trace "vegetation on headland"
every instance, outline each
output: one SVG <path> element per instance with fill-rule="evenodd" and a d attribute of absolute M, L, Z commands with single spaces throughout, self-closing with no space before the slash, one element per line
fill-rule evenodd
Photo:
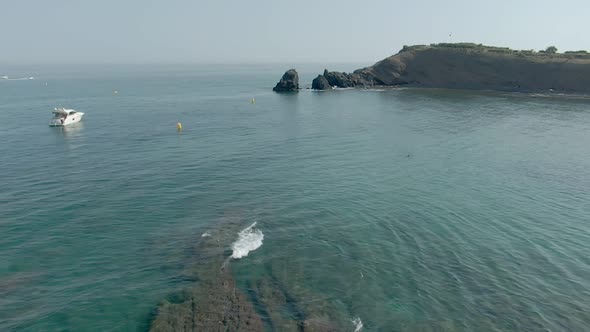
<path fill-rule="evenodd" d="M 503 54 L 521 56 L 557 57 L 572 58 L 579 58 L 590 59 L 590 53 L 584 50 L 572 51 L 566 51 L 560 54 L 555 46 L 550 46 L 543 50 L 535 51 L 537 50 L 516 50 L 506 47 L 489 46 L 487 45 L 464 42 L 462 43 L 441 43 L 426 45 L 403 46 L 401 52 L 427 49 L 428 48 L 446 48 L 450 49 L 461 50 L 467 53 L 475 52 Z"/>

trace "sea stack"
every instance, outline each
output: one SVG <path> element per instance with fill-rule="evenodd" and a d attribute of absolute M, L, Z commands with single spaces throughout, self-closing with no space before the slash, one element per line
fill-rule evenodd
<path fill-rule="evenodd" d="M 294 69 L 288 69 L 284 74 L 280 80 L 273 89 L 273 91 L 278 92 L 297 92 L 299 89 L 299 80 L 297 71 Z"/>

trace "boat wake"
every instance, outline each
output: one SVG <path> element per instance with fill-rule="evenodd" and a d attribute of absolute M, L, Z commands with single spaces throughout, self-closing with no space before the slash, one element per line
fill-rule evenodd
<path fill-rule="evenodd" d="M 360 332 L 362 330 L 363 326 L 363 324 L 360 318 L 361 317 L 357 317 L 353 319 L 352 322 L 353 323 L 355 327 L 354 332 Z"/>
<path fill-rule="evenodd" d="M 230 258 L 239 259 L 248 256 L 249 252 L 255 250 L 261 246 L 263 241 L 264 235 L 261 230 L 255 229 L 256 221 L 252 224 L 238 233 L 238 239 L 232 244 L 232 248 L 233 252 Z"/>
<path fill-rule="evenodd" d="M 5 80 L 12 81 L 29 80 L 33 80 L 35 79 L 34 77 L 30 77 L 14 78 L 8 78 L 7 76 L 3 76 L 2 79 Z"/>

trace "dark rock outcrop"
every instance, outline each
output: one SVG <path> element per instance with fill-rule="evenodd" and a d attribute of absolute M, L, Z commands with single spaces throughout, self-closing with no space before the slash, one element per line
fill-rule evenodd
<path fill-rule="evenodd" d="M 355 85 L 352 78 L 352 75 L 347 73 L 341 72 L 330 72 L 326 69 L 325 68 L 323 75 L 327 80 L 330 85 L 333 86 L 341 88 L 354 87 Z"/>
<path fill-rule="evenodd" d="M 312 89 L 317 90 L 328 90 L 332 88 L 327 79 L 322 75 L 318 75 L 312 82 Z"/>
<path fill-rule="evenodd" d="M 299 80 L 297 71 L 294 69 L 290 69 L 286 71 L 280 80 L 273 89 L 273 91 L 278 92 L 295 92 L 299 90 Z"/>
<path fill-rule="evenodd" d="M 352 73 L 329 72 L 325 70 L 323 75 L 331 86 L 343 87 L 402 86 L 437 88 L 488 90 L 519 92 L 537 92 L 578 93 L 585 94 L 590 93 L 590 54 L 583 52 L 552 53 L 514 50 L 477 44 L 462 43 L 458 44 L 442 44 L 406 46 L 398 53 L 371 66 L 357 70 Z"/>

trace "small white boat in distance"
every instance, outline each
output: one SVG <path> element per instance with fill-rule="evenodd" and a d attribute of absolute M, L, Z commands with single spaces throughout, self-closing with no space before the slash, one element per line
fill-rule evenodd
<path fill-rule="evenodd" d="M 2 79 L 6 79 L 7 81 L 8 77 L 9 76 L 2 76 Z"/>
<path fill-rule="evenodd" d="M 53 112 L 53 117 L 50 122 L 49 126 L 55 127 L 58 126 L 64 126 L 80 122 L 85 113 L 76 111 L 72 109 L 60 108 L 55 108 Z"/>

